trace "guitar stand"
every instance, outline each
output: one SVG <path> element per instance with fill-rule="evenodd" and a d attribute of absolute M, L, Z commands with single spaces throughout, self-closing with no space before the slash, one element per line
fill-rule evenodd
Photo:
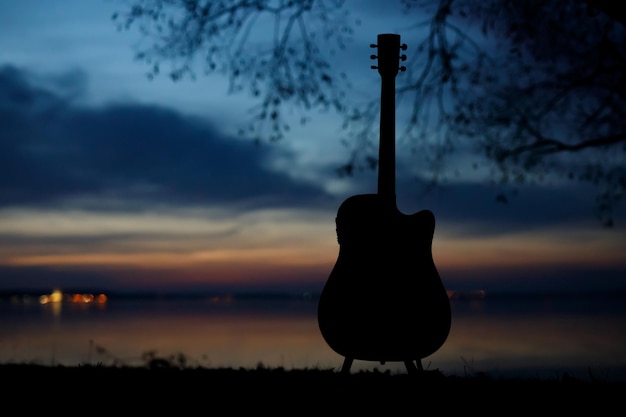
<path fill-rule="evenodd" d="M 407 369 L 408 374 L 414 374 L 420 372 L 424 370 L 421 362 L 421 358 L 414 361 L 412 360 L 405 360 L 404 363 Z M 346 356 L 343 363 L 341 371 L 342 374 L 349 374 L 351 366 L 353 362 L 353 358 Z M 381 361 L 381 364 L 384 364 L 384 361 Z"/>

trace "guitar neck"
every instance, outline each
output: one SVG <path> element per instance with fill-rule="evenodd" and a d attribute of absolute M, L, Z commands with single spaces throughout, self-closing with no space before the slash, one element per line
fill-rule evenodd
<path fill-rule="evenodd" d="M 378 66 L 371 66 L 377 69 L 381 77 L 380 129 L 378 172 L 378 194 L 395 206 L 396 201 L 395 178 L 395 106 L 395 79 L 399 70 L 404 71 L 404 67 L 399 67 L 399 59 L 405 60 L 407 55 L 400 55 L 400 49 L 405 50 L 407 45 L 400 45 L 400 36 L 396 34 L 378 34 L 377 45 L 370 45 L 378 48 L 378 56 L 372 54 L 372 59 L 378 58 Z"/>
<path fill-rule="evenodd" d="M 381 78 L 380 130 L 379 149 L 378 184 L 378 194 L 387 197 L 395 203 L 396 194 L 395 187 L 395 87 L 395 76 L 388 75 Z"/>

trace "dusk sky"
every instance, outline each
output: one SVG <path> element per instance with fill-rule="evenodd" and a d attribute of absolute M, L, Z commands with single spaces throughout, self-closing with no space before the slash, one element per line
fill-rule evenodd
<path fill-rule="evenodd" d="M 2 0 L 0 10 L 0 291 L 27 290 L 50 291 L 54 288 L 117 291 L 260 290 L 321 291 L 338 255 L 334 219 L 340 203 L 352 194 L 376 193 L 376 172 L 356 173 L 352 178 L 339 177 L 335 170 L 347 160 L 350 151 L 341 144 L 341 120 L 330 114 L 313 114 L 309 125 L 293 128 L 285 141 L 259 144 L 236 133 L 245 125 L 253 102 L 246 93 L 229 95 L 226 77 L 212 76 L 174 82 L 165 76 L 148 80 L 144 63 L 134 60 L 134 46 L 142 39 L 136 31 L 118 31 L 110 16 L 125 4 L 102 0 Z M 524 187 L 505 204 L 495 201 L 500 190 L 474 170 L 448 180 L 423 194 L 404 144 L 397 144 L 397 189 L 399 209 L 407 214 L 428 207 L 438 219 L 431 251 L 445 287 L 451 290 L 523 291 L 626 290 L 626 211 L 622 205 L 615 214 L 615 227 L 606 229 L 593 214 L 594 190 L 587 185 L 555 182 Z M 408 24 L 398 9 L 381 8 L 382 1 L 348 1 L 351 18 L 362 21 L 341 61 L 356 87 L 353 99 L 379 96 L 380 76 L 370 69 L 369 46 L 379 33 L 403 33 Z M 471 166 L 459 154 L 456 168 Z"/>

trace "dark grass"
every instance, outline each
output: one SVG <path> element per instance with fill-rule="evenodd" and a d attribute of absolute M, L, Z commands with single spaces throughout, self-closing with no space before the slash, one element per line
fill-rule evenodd
<path fill-rule="evenodd" d="M 576 412 L 610 415 L 626 405 L 626 382 L 581 381 L 567 376 L 551 379 L 495 379 L 482 374 L 470 376 L 447 376 L 436 370 L 428 370 L 413 375 L 375 371 L 362 371 L 345 375 L 335 370 L 267 368 L 261 366 L 251 369 L 158 366 L 146 367 L 86 365 L 80 366 L 47 366 L 32 364 L 2 364 L 0 368 L 1 391 L 4 406 L 18 402 L 21 411 L 51 410 L 58 406 L 63 410 L 102 415 L 134 411 L 153 412 L 181 415 L 192 412 L 197 415 L 209 415 L 265 412 L 284 415 L 316 415 L 349 411 L 351 416 L 371 413 L 421 415 L 449 414 L 455 412 L 489 415 L 518 415 L 522 412 L 534 414 Z"/>

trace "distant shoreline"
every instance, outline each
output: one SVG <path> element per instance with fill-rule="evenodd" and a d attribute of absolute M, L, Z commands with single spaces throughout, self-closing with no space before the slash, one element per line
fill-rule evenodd
<path fill-rule="evenodd" d="M 240 300 L 315 300 L 319 299 L 319 293 L 306 291 L 215 291 L 117 291 L 78 289 L 71 288 L 61 290 L 65 294 L 106 294 L 109 299 L 144 300 L 180 300 L 191 299 L 200 300 L 216 298 L 230 298 Z M 603 291 L 599 290 L 590 292 L 576 291 L 517 292 L 513 291 L 508 292 L 494 291 L 489 292 L 481 290 L 457 291 L 453 290 L 449 291 L 451 300 L 458 300 L 484 298 L 497 299 L 516 298 L 553 297 L 563 298 L 596 297 L 626 298 L 626 289 L 620 290 Z M 52 289 L 48 290 L 0 290 L 0 302 L 9 301 L 13 298 L 25 297 L 36 298 L 51 293 Z"/>

